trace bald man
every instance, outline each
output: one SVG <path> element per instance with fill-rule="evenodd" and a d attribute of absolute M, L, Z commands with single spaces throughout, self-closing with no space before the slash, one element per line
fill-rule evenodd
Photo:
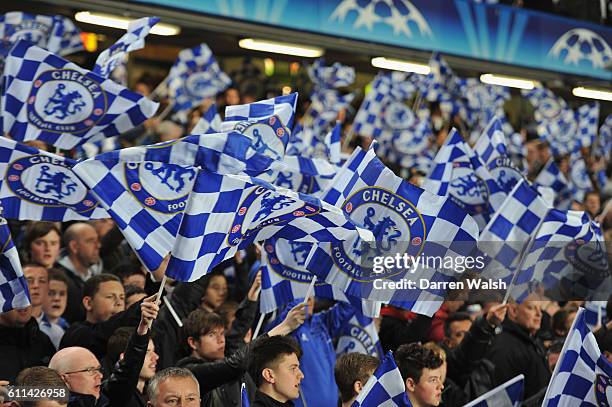
<path fill-rule="evenodd" d="M 91 400 L 92 396 L 96 401 L 95 406 L 102 406 L 107 404 L 106 398 L 101 396 L 100 390 L 103 376 L 101 365 L 93 353 L 86 349 L 81 347 L 69 347 L 60 350 L 52 357 L 48 367 L 59 373 L 67 385 L 71 393 L 71 404 L 77 400 Z"/>
<path fill-rule="evenodd" d="M 88 223 L 78 222 L 69 226 L 65 231 L 63 235 L 64 248 L 57 263 L 57 267 L 61 269 L 69 279 L 67 307 L 63 316 L 67 321 L 71 323 L 85 319 L 85 311 L 81 303 L 82 296 L 81 292 L 84 282 L 93 276 L 101 273 L 103 268 L 100 259 L 100 242 L 95 228 Z"/>

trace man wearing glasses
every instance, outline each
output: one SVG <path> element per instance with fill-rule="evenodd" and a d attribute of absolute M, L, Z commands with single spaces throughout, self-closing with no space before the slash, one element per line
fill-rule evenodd
<path fill-rule="evenodd" d="M 71 403 L 77 399 L 89 400 L 82 405 L 94 405 L 97 407 L 102 407 L 108 405 L 108 401 L 100 392 L 103 374 L 102 368 L 99 362 L 92 352 L 82 347 L 69 347 L 60 350 L 53 356 L 48 366 L 59 373 L 66 383 L 71 393 Z M 94 403 L 92 397 L 96 400 Z"/>

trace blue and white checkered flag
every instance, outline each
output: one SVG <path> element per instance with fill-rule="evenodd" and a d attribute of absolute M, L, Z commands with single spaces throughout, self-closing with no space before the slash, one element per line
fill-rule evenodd
<path fill-rule="evenodd" d="M 540 172 L 534 181 L 534 185 L 539 185 L 551 188 L 555 193 L 555 198 L 554 203 L 556 208 L 561 209 L 567 209 L 570 207 L 572 199 L 572 188 L 569 182 L 565 176 L 560 170 L 553 159 L 551 158 Z"/>
<path fill-rule="evenodd" d="M 429 113 L 427 110 L 424 117 L 417 117 L 411 126 L 403 130 L 394 133 L 390 141 L 383 140 L 381 144 L 387 144 L 387 148 L 381 148 L 383 157 L 395 162 L 404 168 L 409 168 L 414 167 L 427 170 L 425 173 L 429 173 L 429 168 L 433 159 L 430 142 L 433 135 L 431 128 Z"/>
<path fill-rule="evenodd" d="M 326 135 L 325 140 L 326 151 L 329 162 L 335 165 L 339 164 L 341 160 L 341 137 L 342 127 L 340 122 L 337 122 L 333 129 Z"/>
<path fill-rule="evenodd" d="M 134 147 L 106 153 L 80 163 L 74 168 L 118 225 L 128 242 L 149 270 L 157 269 L 174 244 L 188 195 L 195 180 L 198 166 L 220 173 L 242 173 L 258 175 L 273 165 L 272 160 L 251 150 L 251 139 L 241 134 L 233 132 L 191 136 L 174 141 L 148 146 Z"/>
<path fill-rule="evenodd" d="M 484 165 L 455 129 L 452 129 L 444 143 L 436 155 L 432 164 L 430 173 L 423 183 L 423 188 L 429 192 L 451 199 L 455 203 L 465 210 L 468 214 L 472 215 L 482 230 L 490 218 L 491 214 L 499 209 L 507 195 Z"/>
<path fill-rule="evenodd" d="M 467 110 L 465 98 L 460 85 L 460 80 L 442 57 L 440 53 L 435 52 L 430 59 L 429 63 L 430 71 L 425 81 L 424 96 L 429 102 L 438 102 L 442 111 L 452 116 L 458 114 L 467 120 Z"/>
<path fill-rule="evenodd" d="M 341 332 L 337 338 L 336 355 L 339 356 L 344 353 L 355 352 L 371 355 L 380 359 L 383 354 L 376 327 L 373 319 L 364 315 L 357 311 L 346 323 L 342 328 Z"/>
<path fill-rule="evenodd" d="M 407 395 L 404 381 L 393 357 L 392 352 L 388 352 L 382 360 L 379 366 L 368 380 L 361 392 L 357 397 L 352 407 L 376 407 L 380 406 L 395 407 L 412 407 Z"/>
<path fill-rule="evenodd" d="M 0 201 L 4 209 L 4 216 L 10 219 L 56 221 L 82 220 L 106 218 L 110 217 L 91 194 L 81 179 L 73 172 L 72 167 L 76 164 L 74 160 L 34 148 L 0 136 Z"/>
<path fill-rule="evenodd" d="M 594 330 L 604 324 L 610 321 L 609 317 L 612 317 L 607 315 L 606 306 L 607 308 L 607 301 L 591 301 L 593 300 L 584 302 L 585 314 L 585 321 L 590 330 Z"/>
<path fill-rule="evenodd" d="M 586 163 L 585 162 L 580 151 L 574 151 L 570 156 L 569 162 L 570 170 L 570 188 L 572 191 L 572 198 L 580 202 L 583 201 L 586 193 L 594 190 L 592 182 L 587 171 Z"/>
<path fill-rule="evenodd" d="M 559 407 L 588 406 L 592 407 L 609 405 L 610 399 L 610 389 L 612 385 L 612 365 L 601 351 L 592 332 L 587 327 L 583 308 L 579 308 L 571 328 L 567 336 L 547 389 L 542 407 Z"/>
<path fill-rule="evenodd" d="M 13 243 L 8 225 L 5 219 L 0 216 L 0 243 L 2 250 L 0 254 L 0 313 L 4 313 L 14 309 L 25 308 L 30 305 L 30 297 L 27 282 L 24 276 L 19 259 L 19 255 L 17 250 Z"/>
<path fill-rule="evenodd" d="M 111 137 L 125 132 L 137 126 L 156 112 L 158 104 L 119 85 L 109 79 L 105 79 L 39 47 L 31 45 L 25 41 L 19 41 L 7 57 L 3 80 L 5 85 L 2 95 L 2 114 L 4 129 L 13 140 L 24 141 L 37 139 L 63 149 L 71 149 L 95 136 Z"/>
<path fill-rule="evenodd" d="M 219 175 L 200 170 L 189 196 L 168 268 L 168 276 L 181 281 L 192 281 L 209 272 L 214 266 L 231 257 L 240 249 L 251 243 L 263 241 L 272 237 L 282 238 L 295 241 L 318 242 L 341 241 L 358 235 L 357 228 L 345 216 L 341 210 L 308 195 L 296 193 L 283 188 L 279 188 L 255 178 L 235 175 Z"/>
<path fill-rule="evenodd" d="M 180 52 L 165 81 L 166 82 L 169 96 L 173 102 L 173 110 L 177 112 L 187 111 L 203 102 L 207 98 L 214 98 L 216 94 L 224 90 L 231 83 L 231 79 L 221 70 L 209 47 L 203 43 L 191 49 L 185 49 Z"/>
<path fill-rule="evenodd" d="M 145 44 L 145 38 L 153 26 L 161 20 L 157 17 L 145 17 L 132 21 L 128 26 L 127 31 L 117 42 L 107 49 L 101 52 L 96 61 L 93 72 L 105 78 L 109 78 L 111 73 L 127 53 L 143 48 Z"/>
<path fill-rule="evenodd" d="M 32 44 L 48 50 L 53 53 L 60 55 L 65 55 L 82 50 L 83 46 L 80 36 L 80 31 L 69 18 L 59 15 L 54 16 L 38 15 L 33 15 L 26 13 L 14 11 L 0 16 L 0 68 L 2 68 L 6 57 L 13 46 L 20 40 L 25 40 Z"/>
<path fill-rule="evenodd" d="M 534 115 L 537 125 L 537 132 L 540 138 L 548 142 L 552 150 L 555 155 L 561 155 L 569 153 L 575 150 L 578 146 L 576 138 L 578 130 L 578 125 L 574 111 L 568 107 L 566 102 L 562 98 L 558 97 L 550 90 L 542 87 L 536 87 L 531 90 L 522 90 L 522 95 L 526 97 L 531 102 L 535 109 Z"/>
<path fill-rule="evenodd" d="M 295 155 L 285 155 L 282 160 L 283 169 L 279 171 L 274 183 L 275 185 L 298 192 L 318 195 L 330 185 L 339 168 L 322 158 L 307 158 Z"/>
<path fill-rule="evenodd" d="M 548 207 L 535 190 L 528 185 L 527 181 L 521 179 L 508 196 L 501 207 L 493 216 L 480 235 L 478 245 L 479 249 L 486 254 L 489 260 L 485 269 L 480 275 L 496 279 L 502 279 L 507 283 L 509 283 L 520 264 L 529 243 L 533 238 L 539 226 L 543 221 L 548 211 Z"/>
<path fill-rule="evenodd" d="M 215 133 L 221 132 L 222 121 L 217 111 L 217 106 L 213 103 L 206 111 L 203 115 L 198 121 L 190 133 L 194 134 L 198 134 Z"/>
<path fill-rule="evenodd" d="M 604 122 L 600 128 L 598 137 L 597 141 L 594 147 L 595 155 L 603 157 L 609 162 L 612 158 L 611 156 L 612 152 L 612 114 L 609 114 Z"/>
<path fill-rule="evenodd" d="M 95 141 L 89 141 L 76 147 L 75 157 L 78 159 L 84 159 L 91 158 L 99 154 L 112 151 L 117 150 L 122 148 L 117 135 L 113 137 L 100 139 Z"/>
<path fill-rule="evenodd" d="M 308 288 L 314 276 L 305 269 L 305 263 L 313 244 L 308 242 L 299 242 L 282 239 L 270 238 L 263 243 L 262 260 L 262 286 L 260 306 L 260 313 L 268 313 L 278 309 L 283 309 L 285 305 L 297 299 L 305 298 L 308 293 Z M 314 297 L 350 303 L 356 308 L 356 312 L 373 317 L 379 316 L 380 307 L 374 303 L 347 296 L 340 289 L 320 281 L 314 284 Z"/>
<path fill-rule="evenodd" d="M 514 164 L 510 154 L 510 148 L 507 146 L 505 137 L 502 128 L 502 122 L 495 116 L 488 125 L 484 132 L 479 137 L 474 147 L 474 151 L 481 159 L 488 169 L 498 185 L 508 194 L 520 179 L 525 179 L 524 175 Z"/>
<path fill-rule="evenodd" d="M 432 281 L 455 281 L 456 271 L 419 266 L 416 257 L 434 255 L 455 259 L 469 254 L 474 248 L 478 232 L 477 224 L 465 211 L 448 199 L 430 193 L 404 181 L 381 163 L 372 149 L 364 151 L 358 148 L 332 181 L 331 186 L 323 195 L 323 200 L 342 209 L 356 225 L 370 230 L 374 236 L 374 241 L 365 242 L 358 238 L 339 243 L 322 243 L 317 246 L 307 264 L 307 269 L 323 280 L 342 289 L 349 295 L 373 301 L 408 304 L 414 312 L 431 315 L 436 312 L 445 297 L 446 290 L 428 289 L 383 289 L 376 283 L 382 280 L 409 280 L 415 277 Z M 412 269 L 397 266 L 381 269 L 375 258 L 382 259 L 396 253 L 404 254 L 409 257 Z"/>
<path fill-rule="evenodd" d="M 314 63 L 306 69 L 310 79 L 314 84 L 317 89 L 332 89 L 349 86 L 355 81 L 355 68 L 341 64 L 337 62 L 330 66 L 325 66 L 325 59 L 320 58 L 312 62 Z"/>
<path fill-rule="evenodd" d="M 477 78 L 458 79 L 459 88 L 465 98 L 465 103 L 467 115 L 467 121 L 471 128 L 471 136 L 477 138 L 487 128 L 492 118 L 496 115 L 504 115 L 503 107 L 505 103 L 510 97 L 509 88 L 502 86 L 485 84 Z"/>
<path fill-rule="evenodd" d="M 123 54 L 116 62 L 116 67 L 110 72 L 109 78 L 121 85 L 127 87 L 128 85 L 128 61 L 129 59 L 128 54 Z"/>
<path fill-rule="evenodd" d="M 597 101 L 580 106 L 576 111 L 578 126 L 578 143 L 579 147 L 591 147 L 596 140 L 598 129 L 600 105 Z"/>
<path fill-rule="evenodd" d="M 560 301 L 566 301 L 582 298 L 606 301 L 612 288 L 612 280 L 607 259 L 606 246 L 599 225 L 592 222 L 587 212 L 550 209 L 534 237 L 528 253 L 511 289 L 511 296 L 521 303 L 532 292 L 543 289 L 548 298 Z"/>
<path fill-rule="evenodd" d="M 523 399 L 524 389 L 524 375 L 521 374 L 498 386 L 465 405 L 464 407 L 519 407 Z"/>

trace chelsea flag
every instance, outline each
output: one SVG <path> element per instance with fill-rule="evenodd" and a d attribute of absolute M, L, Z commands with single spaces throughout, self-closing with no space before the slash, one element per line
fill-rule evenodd
<path fill-rule="evenodd" d="M 12 139 L 20 141 L 39 140 L 63 149 L 71 149 L 94 136 L 112 137 L 130 130 L 155 114 L 158 104 L 119 85 L 110 79 L 104 78 L 80 67 L 50 52 L 22 40 L 17 43 L 6 60 L 1 101 L 3 107 L 2 116 L 5 131 Z"/>

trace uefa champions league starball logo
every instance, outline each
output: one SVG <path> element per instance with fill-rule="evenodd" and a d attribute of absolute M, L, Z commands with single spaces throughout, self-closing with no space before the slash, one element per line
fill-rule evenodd
<path fill-rule="evenodd" d="M 329 20 L 343 22 L 350 13 L 356 12 L 357 16 L 353 24 L 354 30 L 365 26 L 370 32 L 377 24 L 384 24 L 393 29 L 393 35 L 398 36 L 403 34 L 407 37 L 413 37 L 412 30 L 416 27 L 422 37 L 433 37 L 433 33 L 426 20 L 419 10 L 408 0 L 375 0 L 371 1 L 349 0 L 342 0 L 331 15 Z"/>
<path fill-rule="evenodd" d="M 566 64 L 578 65 L 582 61 L 588 61 L 593 68 L 603 69 L 606 65 L 612 61 L 612 50 L 609 44 L 600 35 L 590 30 L 581 28 L 577 28 L 568 31 L 561 36 L 554 44 L 549 51 L 548 56 L 560 59 Z"/>

